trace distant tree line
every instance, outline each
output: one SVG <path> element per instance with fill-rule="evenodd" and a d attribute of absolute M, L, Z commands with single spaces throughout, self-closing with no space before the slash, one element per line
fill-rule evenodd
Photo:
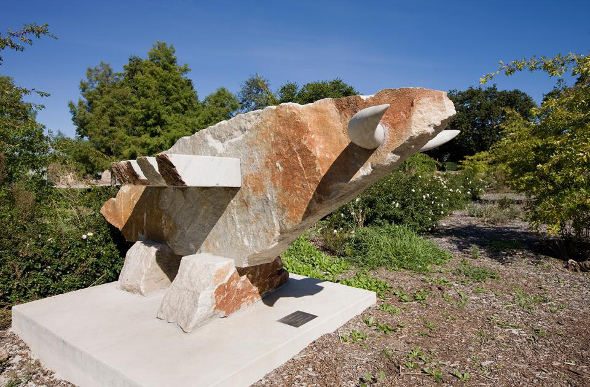
<path fill-rule="evenodd" d="M 146 59 L 131 55 L 122 72 L 115 72 L 108 63 L 102 62 L 97 66 L 88 68 L 86 78 L 80 82 L 81 97 L 77 103 L 70 101 L 69 105 L 76 131 L 76 139 L 72 140 L 62 136 L 56 137 L 56 148 L 63 154 L 76 161 L 81 167 L 82 172 L 93 173 L 107 168 L 110 161 L 135 158 L 144 155 L 152 155 L 171 147 L 177 139 L 230 118 L 238 113 L 251 111 L 284 102 L 308 103 L 323 98 L 348 96 L 357 94 L 356 90 L 339 79 L 307 83 L 302 87 L 290 82 L 280 87 L 276 93 L 272 91 L 268 80 L 257 74 L 246 80 L 237 95 L 222 87 L 200 101 L 191 80 L 186 76 L 190 70 L 187 64 L 178 65 L 174 47 L 163 42 L 157 42 L 149 51 Z"/>

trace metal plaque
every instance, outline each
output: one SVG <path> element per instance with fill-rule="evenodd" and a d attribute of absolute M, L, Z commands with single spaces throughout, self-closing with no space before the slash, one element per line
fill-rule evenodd
<path fill-rule="evenodd" d="M 317 316 L 312 314 L 301 311 L 297 311 L 290 314 L 278 320 L 279 322 L 295 327 L 299 327 L 316 318 Z"/>

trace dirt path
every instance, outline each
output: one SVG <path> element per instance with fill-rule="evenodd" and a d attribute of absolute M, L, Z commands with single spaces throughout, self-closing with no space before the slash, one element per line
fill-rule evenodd
<path fill-rule="evenodd" d="M 529 385 L 552 386 L 589 386 L 590 379 L 590 274 L 566 271 L 564 262 L 550 256 L 524 222 L 511 220 L 492 225 L 463 211 L 455 214 L 441 222 L 440 230 L 430 238 L 451 252 L 454 258 L 427 275 L 381 270 L 372 274 L 394 285 L 395 291 L 336 332 L 322 336 L 294 358 L 259 381 L 254 386 L 363 386 L 481 385 L 496 386 Z M 26 346 L 11 333 L 0 331 L 0 385 L 70 385 L 51 378 L 50 374 L 31 361 Z"/>

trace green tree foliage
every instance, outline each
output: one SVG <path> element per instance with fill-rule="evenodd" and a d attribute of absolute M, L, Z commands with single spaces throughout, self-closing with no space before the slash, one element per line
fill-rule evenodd
<path fill-rule="evenodd" d="M 339 98 L 359 94 L 353 87 L 348 85 L 338 78 L 328 81 L 319 81 L 307 83 L 300 88 L 295 82 L 288 82 L 280 87 L 276 94 L 271 91 L 269 81 L 257 74 L 242 84 L 242 88 L 238 95 L 242 113 L 281 103 L 292 102 L 302 104 L 311 103 L 324 98 Z"/>
<path fill-rule="evenodd" d="M 241 112 L 247 112 L 260 109 L 269 106 L 276 105 L 278 101 L 274 93 L 271 91 L 269 81 L 258 74 L 255 74 L 249 78 L 242 84 L 240 92 L 238 94 L 239 103 Z"/>
<path fill-rule="evenodd" d="M 507 117 L 506 109 L 510 109 L 520 114 L 526 120 L 530 120 L 532 116 L 531 109 L 536 106 L 531 97 L 520 90 L 500 91 L 494 86 L 487 88 L 475 88 L 471 87 L 465 91 L 451 90 L 448 95 L 455 105 L 457 113 L 449 125 L 449 129 L 457 129 L 462 132 L 452 141 L 428 152 L 429 155 L 441 161 L 459 161 L 466 157 L 488 149 L 501 138 L 501 124 Z"/>
<path fill-rule="evenodd" d="M 34 92 L 41 96 L 48 96 L 48 93 L 16 86 L 11 78 L 6 76 L 0 76 L 0 184 L 3 189 L 9 188 L 11 184 L 33 179 L 39 180 L 45 168 L 49 149 L 48 139 L 44 134 L 44 126 L 36 122 L 36 114 L 44 106 L 24 101 L 25 97 Z M 21 30 L 17 31 L 8 30 L 6 35 L 0 34 L 0 52 L 7 48 L 17 51 L 23 51 L 26 45 L 32 45 L 32 38 L 39 38 L 43 36 L 55 37 L 48 32 L 48 25 L 25 24 Z M 0 66 L 2 63 L 3 57 L 0 55 Z"/>
<path fill-rule="evenodd" d="M 33 41 L 32 37 L 39 38 L 43 36 L 48 36 L 56 39 L 57 37 L 49 33 L 48 24 L 38 25 L 33 23 L 31 24 L 26 24 L 20 29 L 22 30 L 14 31 L 8 29 L 6 34 L 4 35 L 0 32 L 0 51 L 1 51 L 7 48 L 17 51 L 24 51 L 25 45 L 32 45 Z M 0 54 L 0 65 L 2 64 L 3 58 Z"/>
<path fill-rule="evenodd" d="M 39 107 L 23 100 L 24 94 L 20 88 L 15 86 L 10 77 L 0 76 L 0 183 L 4 186 L 23 180 L 29 180 L 33 178 L 40 178 L 45 168 L 49 147 L 48 138 L 43 134 L 44 127 L 35 121 L 35 116 Z"/>
<path fill-rule="evenodd" d="M 493 160 L 505 168 L 509 182 L 513 188 L 525 193 L 533 199 L 528 208 L 530 218 L 535 226 L 547 225 L 550 232 L 567 236 L 572 235 L 588 243 L 590 236 L 590 138 L 590 56 L 570 54 L 566 56 L 559 55 L 553 58 L 540 57 L 516 61 L 501 65 L 499 70 L 484 77 L 481 82 L 485 82 L 500 72 L 509 75 L 519 70 L 543 71 L 552 76 L 561 76 L 567 72 L 578 78 L 575 85 L 547 96 L 540 107 L 534 110 L 534 121 L 527 121 L 517 114 L 511 114 L 503 126 L 506 135 L 492 150 Z"/>
<path fill-rule="evenodd" d="M 239 102 L 235 95 L 225 88 L 221 87 L 204 99 L 202 103 L 203 108 L 199 120 L 199 124 L 201 128 L 205 128 L 232 117 L 239 107 Z"/>
<path fill-rule="evenodd" d="M 109 168 L 110 164 L 109 158 L 103 153 L 99 151 L 87 140 L 79 138 L 74 139 L 67 137 L 60 132 L 55 136 L 51 136 L 51 146 L 53 150 L 50 159 L 51 163 L 56 163 L 62 166 L 67 166 L 70 171 L 79 176 L 91 176 L 98 171 L 103 171 Z"/>
<path fill-rule="evenodd" d="M 297 84 L 290 82 L 287 83 L 280 88 L 277 94 L 280 103 L 289 102 L 293 102 L 301 104 L 311 103 L 324 98 L 339 98 L 348 96 L 357 95 L 358 93 L 352 86 L 348 85 L 338 78 L 328 81 L 319 81 L 307 83 L 299 89 Z"/>
<path fill-rule="evenodd" d="M 87 69 L 87 80 L 81 81 L 80 86 L 82 97 L 76 105 L 70 101 L 70 110 L 79 137 L 88 139 L 91 145 L 111 159 L 128 159 L 143 155 L 150 155 L 168 148 L 180 137 L 193 133 L 199 126 L 199 116 L 201 106 L 191 80 L 184 76 L 190 71 L 186 64 L 181 66 L 177 63 L 174 46 L 159 41 L 150 49 L 147 60 L 132 55 L 122 73 L 116 73 L 109 64 L 102 62 L 96 67 Z"/>
<path fill-rule="evenodd" d="M 44 127 L 35 121 L 35 114 L 41 106 L 26 102 L 24 98 L 33 91 L 15 85 L 10 77 L 0 76 L 0 226 L 2 230 L 0 234 L 0 309 L 8 308 L 14 304 L 83 287 L 114 280 L 122 263 L 117 243 L 111 228 L 98 212 L 100 205 L 115 193 L 109 188 L 85 190 L 51 188 L 44 179 L 48 163 L 58 152 L 51 151 L 49 138 L 43 133 Z M 21 32 L 9 33 L 7 37 L 1 37 L 0 50 L 7 48 L 19 50 L 25 47 L 10 39 L 17 38 L 27 44 L 33 43 L 28 36 L 48 35 L 47 26 L 28 25 Z"/>

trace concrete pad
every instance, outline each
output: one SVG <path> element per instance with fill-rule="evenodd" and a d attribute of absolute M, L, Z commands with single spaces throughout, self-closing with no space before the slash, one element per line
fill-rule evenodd
<path fill-rule="evenodd" d="M 292 274 L 286 284 L 257 303 L 230 317 L 216 320 L 189 334 L 155 317 L 163 297 L 163 292 L 146 297 L 141 297 L 116 289 L 116 283 L 101 285 L 13 307 L 13 331 L 21 337 L 46 367 L 57 372 L 58 376 L 81 386 L 248 386 L 291 358 L 320 336 L 333 331 L 376 302 L 376 293 Z M 277 321 L 297 311 L 318 316 L 300 325 L 296 327 Z"/>

